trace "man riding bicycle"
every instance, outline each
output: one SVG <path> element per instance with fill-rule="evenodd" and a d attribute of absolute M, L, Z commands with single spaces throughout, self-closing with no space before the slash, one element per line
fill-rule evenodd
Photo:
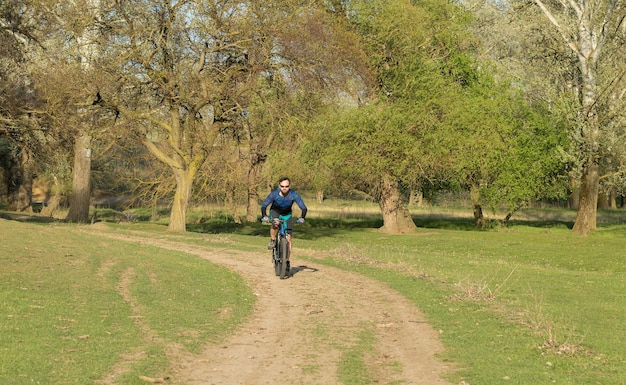
<path fill-rule="evenodd" d="M 261 205 L 262 221 L 267 222 L 272 221 L 272 226 L 270 229 L 270 242 L 267 249 L 271 250 L 274 248 L 279 227 L 279 215 L 284 216 L 292 214 L 292 207 L 295 202 L 301 210 L 301 215 L 297 222 L 303 224 L 307 213 L 307 208 L 301 197 L 297 192 L 290 190 L 290 178 L 284 177 L 279 180 L 279 188 L 270 192 Z M 287 238 L 289 243 L 289 247 L 291 251 L 292 218 L 287 221 Z M 267 216 L 267 207 L 271 205 L 270 213 L 270 217 Z"/>

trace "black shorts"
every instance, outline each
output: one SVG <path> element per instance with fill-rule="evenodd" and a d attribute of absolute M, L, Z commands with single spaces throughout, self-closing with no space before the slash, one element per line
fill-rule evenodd
<path fill-rule="evenodd" d="M 291 216 L 287 222 L 287 227 L 286 229 L 287 233 L 291 235 L 292 234 L 293 226 L 293 216 Z M 278 211 L 276 210 L 270 209 L 270 220 L 272 220 L 275 218 L 279 218 L 280 215 Z"/>

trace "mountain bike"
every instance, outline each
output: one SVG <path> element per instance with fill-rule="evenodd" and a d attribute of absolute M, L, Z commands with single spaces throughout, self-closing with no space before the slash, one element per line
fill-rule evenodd
<path fill-rule="evenodd" d="M 285 216 L 281 215 L 276 219 L 279 223 L 279 229 L 274 247 L 272 250 L 272 261 L 274 265 L 275 274 L 280 277 L 280 279 L 288 278 L 290 266 L 289 255 L 290 257 L 289 243 L 287 237 L 287 227 L 288 221 L 291 217 L 291 215 L 287 215 Z"/>

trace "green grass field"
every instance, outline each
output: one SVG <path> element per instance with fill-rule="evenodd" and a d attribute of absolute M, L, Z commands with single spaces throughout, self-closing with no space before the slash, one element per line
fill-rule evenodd
<path fill-rule="evenodd" d="M 442 358 L 458 369 L 449 375 L 452 383 L 484 384 L 626 384 L 626 371 L 626 254 L 623 247 L 626 242 L 625 212 L 602 212 L 601 227 L 587 238 L 578 237 L 570 232 L 572 211 L 527 211 L 508 227 L 495 227 L 486 231 L 475 231 L 467 217 L 450 212 L 416 211 L 417 231 L 409 235 L 384 235 L 375 230 L 381 221 L 365 208 L 353 208 L 342 218 L 332 206 L 324 215 L 312 215 L 305 225 L 297 227 L 295 248 L 298 258 L 365 274 L 387 283 L 415 303 L 439 333 L 447 351 Z M 84 235 L 76 225 L 24 223 L 0 219 L 1 243 L 0 302 L 4 311 L 0 325 L 0 384 L 91 384 L 115 367 L 116 357 L 133 352 L 137 355 L 122 384 L 139 383 L 137 377 L 167 366 L 167 358 L 161 349 L 168 341 L 180 342 L 189 352 L 195 352 L 207 341 L 223 338 L 249 311 L 254 298 L 240 279 L 223 269 L 190 255 Z M 240 250 L 255 250 L 268 230 L 260 225 L 225 223 L 222 216 L 214 215 L 206 221 L 190 221 L 189 229 L 219 241 L 225 237 Z M 140 223 L 111 225 L 119 232 L 138 228 L 164 236 L 163 226 Z M 362 351 L 353 353 L 344 367 L 358 367 Z M 196 233 L 169 236 L 200 243 Z M 124 290 L 129 290 L 139 303 L 125 301 Z M 216 317 L 227 307 L 232 318 Z M 146 340 L 144 330 L 149 329 L 157 338 Z M 370 336 L 362 349 L 371 345 Z"/>
<path fill-rule="evenodd" d="M 445 358 L 462 368 L 455 380 L 465 379 L 468 383 L 497 384 L 506 378 L 517 384 L 623 384 L 626 374 L 624 357 L 626 334 L 622 325 L 626 315 L 626 261 L 623 251 L 624 237 L 600 232 L 586 239 L 577 238 L 565 230 L 544 231 L 534 228 L 519 227 L 495 232 L 472 232 L 453 230 L 421 230 L 410 236 L 376 236 L 376 247 L 370 247 L 372 234 L 350 234 L 350 241 L 338 246 L 326 263 L 369 275 L 385 282 L 412 300 L 424 311 L 434 327 L 439 331 L 448 351 Z"/>
<path fill-rule="evenodd" d="M 173 343 L 180 344 L 186 352 L 196 353 L 209 341 L 220 341 L 249 313 L 254 300 L 252 293 L 239 277 L 206 261 L 190 255 L 137 244 L 98 238 L 80 232 L 80 226 L 61 224 L 34 224 L 0 219 L 1 242 L 0 247 L 0 305 L 2 309 L 0 328 L 0 383 L 13 385 L 26 384 L 93 384 L 113 372 L 122 373 L 119 384 L 142 384 L 138 377 L 166 373 L 169 363 L 163 347 Z M 116 367 L 122 356 L 133 364 L 128 367 Z"/>

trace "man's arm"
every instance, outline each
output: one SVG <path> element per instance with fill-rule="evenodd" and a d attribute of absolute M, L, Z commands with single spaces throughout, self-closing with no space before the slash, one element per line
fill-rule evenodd
<path fill-rule="evenodd" d="M 307 213 L 308 209 L 305 204 L 303 200 L 300 195 L 296 193 L 295 196 L 295 201 L 301 211 L 301 218 L 305 218 Z"/>
<path fill-rule="evenodd" d="M 267 216 L 267 208 L 272 202 L 274 198 L 274 191 L 271 191 L 262 203 L 261 206 L 261 213 L 262 217 L 263 217 Z"/>

